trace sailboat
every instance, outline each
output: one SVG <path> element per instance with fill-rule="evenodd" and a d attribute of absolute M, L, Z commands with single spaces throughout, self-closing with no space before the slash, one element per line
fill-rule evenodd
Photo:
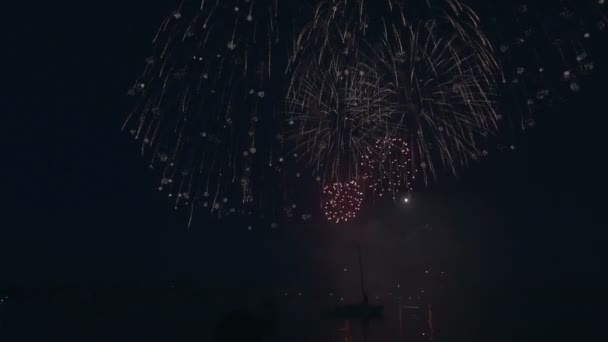
<path fill-rule="evenodd" d="M 358 254 L 360 273 L 360 281 L 362 296 L 362 302 L 358 304 L 354 304 L 338 306 L 332 311 L 332 316 L 337 319 L 346 320 L 358 320 L 366 322 L 377 319 L 382 319 L 383 315 L 383 305 L 374 305 L 369 303 L 369 299 L 365 288 L 364 281 L 363 268 L 360 245 L 358 248 Z"/>

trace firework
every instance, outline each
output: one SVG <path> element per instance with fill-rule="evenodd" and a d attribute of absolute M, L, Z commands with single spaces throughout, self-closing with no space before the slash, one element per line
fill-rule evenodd
<path fill-rule="evenodd" d="M 323 188 L 322 210 L 327 220 L 333 223 L 346 223 L 355 219 L 359 211 L 360 211 L 363 200 L 363 193 L 359 184 L 354 180 L 347 183 L 335 183 L 331 185 L 328 185 Z"/>
<path fill-rule="evenodd" d="M 353 220 L 362 205 L 364 195 L 396 197 L 398 193 L 411 192 L 417 177 L 427 181 L 442 168 L 454 172 L 486 153 L 487 137 L 499 133 L 506 122 L 525 128 L 535 125 L 531 113 L 537 106 L 581 89 L 584 77 L 595 69 L 592 47 L 595 38 L 608 29 L 605 0 L 561 0 L 547 6 L 529 4 L 494 6 L 482 9 L 486 19 L 481 23 L 475 12 L 458 0 L 351 0 L 316 0 L 314 10 L 295 12 L 278 0 L 186 0 L 163 22 L 154 40 L 154 53 L 146 60 L 144 71 L 129 91 L 136 102 L 123 127 L 140 143 L 142 153 L 162 176 L 159 188 L 174 200 L 175 207 L 198 204 L 220 215 L 270 210 L 289 218 L 299 216 L 301 207 L 295 205 L 305 180 L 314 179 L 320 186 L 323 212 L 331 222 Z"/>
<path fill-rule="evenodd" d="M 362 157 L 372 150 L 378 136 L 401 129 L 398 121 L 394 122 L 394 116 L 397 111 L 397 107 L 391 107 L 391 100 L 397 95 L 394 89 L 385 86 L 381 77 L 374 70 L 364 63 L 346 67 L 338 63 L 332 63 L 325 69 L 312 70 L 300 76 L 298 87 L 289 92 L 287 100 L 290 107 L 288 115 L 288 135 L 295 146 L 295 151 L 326 181 L 340 182 L 346 179 L 353 179 L 359 176 L 359 166 Z"/>
<path fill-rule="evenodd" d="M 145 70 L 128 93 L 137 97 L 135 106 L 124 125 L 141 145 L 142 153 L 149 158 L 151 168 L 161 169 L 162 178 L 160 188 L 175 200 L 176 209 L 181 204 L 199 204 L 215 212 L 228 214 L 241 211 L 254 201 L 256 192 L 255 178 L 273 178 L 273 169 L 269 166 L 277 154 L 275 126 L 278 111 L 275 103 L 274 60 L 280 34 L 278 2 L 272 0 L 230 1 L 186 1 L 162 23 L 154 41 L 154 54 L 146 60 Z"/>
<path fill-rule="evenodd" d="M 386 0 L 371 6 L 365 0 L 350 1 L 322 1 L 316 9 L 314 18 L 298 35 L 290 65 L 293 75 L 288 95 L 288 124 L 292 127 L 289 136 L 300 155 L 314 170 L 332 182 L 344 182 L 360 177 L 361 156 L 381 160 L 381 155 L 368 155 L 376 142 L 387 137 L 397 137 L 410 143 L 412 161 L 421 167 L 425 177 L 435 173 L 436 165 L 446 166 L 453 171 L 481 154 L 477 139 L 496 132 L 499 118 L 495 108 L 495 77 L 498 67 L 487 39 L 479 29 L 475 12 L 457 1 L 425 1 L 407 7 L 396 1 Z"/>
<path fill-rule="evenodd" d="M 364 157 L 361 165 L 364 171 L 363 181 L 366 185 L 368 192 L 381 197 L 387 195 L 396 200 L 398 194 L 412 191 L 418 170 L 412 163 L 411 155 L 411 151 L 407 142 L 399 138 L 385 138 L 377 141 L 373 147 L 368 147 L 368 152 Z"/>
<path fill-rule="evenodd" d="M 327 220 L 333 223 L 344 223 L 354 220 L 361 208 L 365 195 L 377 196 L 381 198 L 387 195 L 395 201 L 398 194 L 412 192 L 418 169 L 413 166 L 409 144 L 400 138 L 384 138 L 377 141 L 372 145 L 367 147 L 365 153 L 361 158 L 360 167 L 363 176 L 347 183 L 334 183 L 323 188 L 322 201 L 323 199 L 322 209 Z M 365 189 L 360 188 L 365 185 Z"/>
<path fill-rule="evenodd" d="M 577 93 L 583 88 L 586 77 L 595 70 L 596 62 L 593 57 L 594 46 L 601 38 L 605 39 L 608 26 L 608 4 L 603 0 L 562 0 L 551 2 L 521 2 L 514 4 L 501 4 L 485 10 L 491 17 L 487 26 L 487 31 L 495 43 L 503 73 L 502 91 L 505 97 L 505 103 L 516 128 L 523 129 L 534 127 L 536 113 L 543 108 L 560 102 L 573 93 Z"/>

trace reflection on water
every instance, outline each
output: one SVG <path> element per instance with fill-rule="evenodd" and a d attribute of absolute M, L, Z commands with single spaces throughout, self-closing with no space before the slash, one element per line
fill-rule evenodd
<path fill-rule="evenodd" d="M 32 290 L 11 292 L 3 303 L 0 312 L 0 341 L 25 340 L 133 341 L 138 340 L 161 341 L 215 341 L 222 342 L 241 341 L 339 342 L 430 341 L 428 333 L 427 315 L 424 308 L 401 298 L 386 299 L 381 303 L 370 299 L 370 304 L 384 304 L 384 318 L 379 320 L 370 320 L 367 329 L 361 320 L 348 321 L 333 319 L 328 313 L 336 307 L 323 298 L 312 296 L 308 298 L 301 296 L 273 298 L 254 294 L 247 296 L 236 296 L 220 290 L 214 292 L 203 290 L 174 288 L 161 290 Z"/>
<path fill-rule="evenodd" d="M 20 291 L 10 294 L 10 300 L 2 306 L 0 321 L 2 335 L 17 333 L 22 340 L 134 341 L 240 341 L 339 342 L 430 341 L 431 337 L 428 319 L 428 302 L 438 306 L 433 315 L 442 311 L 442 301 L 434 301 L 435 296 L 440 296 L 447 281 L 443 260 L 452 257 L 445 243 L 440 248 L 434 247 L 442 239 L 427 239 L 430 231 L 426 225 L 410 229 L 390 227 L 383 229 L 373 222 L 365 225 L 354 225 L 347 230 L 334 228 L 299 235 L 291 232 L 272 241 L 273 249 L 234 253 L 234 249 L 206 254 L 207 249 L 197 245 L 198 257 L 206 265 L 184 281 L 170 286 L 168 282 L 154 289 L 110 290 L 89 290 L 77 289 Z M 361 303 L 363 291 L 368 295 L 370 305 L 383 305 L 383 318 L 365 323 L 359 320 L 348 321 L 332 319 L 328 313 L 340 306 Z M 362 285 L 360 263 L 355 246 L 364 241 L 361 249 L 365 276 L 365 292 Z M 434 316 L 433 327 L 437 332 L 443 325 Z M 441 258 L 429 256 L 437 249 L 441 250 Z M 17 339 L 0 336 L 0 340 L 12 341 Z"/>
<path fill-rule="evenodd" d="M 334 319 L 328 314 L 334 307 L 320 300 L 314 301 L 283 301 L 282 312 L 280 320 L 281 326 L 277 332 L 276 341 L 313 341 L 348 342 L 419 341 L 432 341 L 431 326 L 432 308 L 424 303 L 404 297 L 391 296 L 382 302 L 371 301 L 371 304 L 380 304 L 384 306 L 384 314 L 382 319 L 362 320 L 348 320 Z"/>

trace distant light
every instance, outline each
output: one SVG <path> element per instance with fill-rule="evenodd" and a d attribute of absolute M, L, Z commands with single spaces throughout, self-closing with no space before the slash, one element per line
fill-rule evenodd
<path fill-rule="evenodd" d="M 403 202 L 405 203 L 409 203 L 410 200 L 409 197 L 404 197 Z"/>

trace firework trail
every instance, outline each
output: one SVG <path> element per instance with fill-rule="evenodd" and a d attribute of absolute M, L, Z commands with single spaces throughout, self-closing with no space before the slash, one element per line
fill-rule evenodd
<path fill-rule="evenodd" d="M 199 204 L 221 215 L 244 211 L 253 202 L 256 195 L 256 179 L 273 178 L 273 169 L 269 166 L 277 154 L 278 140 L 276 126 L 278 111 L 274 59 L 281 55 L 277 48 L 280 42 L 281 29 L 279 3 L 275 0 L 184 0 L 176 11 L 162 23 L 153 41 L 154 53 L 146 61 L 145 69 L 128 93 L 136 97 L 136 105 L 124 125 L 141 145 L 142 153 L 149 158 L 151 168 L 161 169 L 162 178 L 159 190 L 166 191 L 175 201 L 175 206 Z"/>
<path fill-rule="evenodd" d="M 297 36 L 290 62 L 292 77 L 287 97 L 287 121 L 290 128 L 288 136 L 301 158 L 329 183 L 343 183 L 360 177 L 363 171 L 359 169 L 362 156 L 379 159 L 384 151 L 375 149 L 378 140 L 395 137 L 411 143 L 413 162 L 420 165 L 425 178 L 435 174 L 438 165 L 455 170 L 482 154 L 477 142 L 480 137 L 496 132 L 499 118 L 495 106 L 495 77 L 499 71 L 491 46 L 478 26 L 478 19 L 472 10 L 457 1 L 421 1 L 414 5 L 396 1 L 385 0 L 372 6 L 366 0 L 350 1 L 327 0 L 319 2 L 312 19 Z"/>
<path fill-rule="evenodd" d="M 407 142 L 400 138 L 386 138 L 376 142 L 373 148 L 369 148 L 367 153 L 364 157 L 361 165 L 364 171 L 363 182 L 366 186 L 369 193 L 382 197 L 387 195 L 395 201 L 400 193 L 413 191 L 414 184 L 418 171 L 417 167 L 412 162 L 411 155 L 411 151 Z M 381 151 L 379 157 L 376 151 Z"/>
<path fill-rule="evenodd" d="M 385 86 L 382 79 L 374 70 L 364 63 L 345 68 L 335 62 L 326 69 L 315 70 L 299 78 L 298 90 L 289 93 L 288 135 L 295 144 L 295 150 L 324 180 L 340 182 L 346 179 L 355 179 L 359 174 L 360 158 L 373 149 L 376 139 L 392 131 L 402 130 L 398 123 L 392 121 L 398 109 L 391 101 L 397 95 L 395 90 Z"/>
<path fill-rule="evenodd" d="M 537 113 L 553 105 L 558 104 L 573 94 L 583 89 L 585 80 L 595 69 L 594 50 L 604 46 L 608 27 L 608 3 L 604 0 L 561 0 L 548 2 L 521 2 L 493 5 L 492 9 L 482 9 L 488 16 L 486 29 L 497 49 L 497 53 L 503 73 L 502 89 L 504 112 L 508 113 L 515 130 L 527 129 L 535 126 Z"/>

